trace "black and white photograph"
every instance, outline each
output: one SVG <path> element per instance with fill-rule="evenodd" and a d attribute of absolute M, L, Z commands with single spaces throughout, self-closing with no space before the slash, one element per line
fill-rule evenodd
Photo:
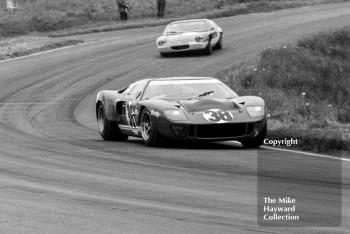
<path fill-rule="evenodd" d="M 0 234 L 242 234 L 350 234 L 350 0 L 0 0 Z"/>

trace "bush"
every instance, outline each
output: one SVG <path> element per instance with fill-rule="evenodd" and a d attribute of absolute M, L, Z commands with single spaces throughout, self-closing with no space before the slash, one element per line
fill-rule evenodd
<path fill-rule="evenodd" d="M 335 131 L 329 130 L 322 130 L 324 131 L 316 130 L 301 131 L 295 130 L 291 130 L 285 129 L 287 130 L 276 130 L 268 131 L 268 139 L 275 139 L 294 138 L 298 139 L 298 143 L 295 147 L 310 151 L 317 152 L 329 152 L 350 151 L 350 141 L 343 139 L 341 135 Z"/>
<path fill-rule="evenodd" d="M 344 29 L 326 34 L 319 34 L 311 38 L 300 40 L 296 46 L 290 45 L 275 49 L 268 49 L 263 51 L 260 55 L 259 61 L 255 72 L 251 69 L 247 69 L 236 77 L 240 80 L 240 86 L 246 89 L 262 86 L 274 89 L 280 89 L 290 96 L 292 95 L 297 96 L 304 92 L 307 93 L 309 99 L 313 101 L 325 101 L 338 106 L 350 106 L 350 81 L 347 76 L 350 72 L 350 33 Z M 323 48 L 331 48 L 330 44 L 336 46 L 343 56 L 337 55 L 335 59 L 335 53 L 331 53 Z"/>
<path fill-rule="evenodd" d="M 342 109 L 338 110 L 337 119 L 339 122 L 344 123 L 350 123 L 350 106 L 348 106 L 347 109 Z"/>
<path fill-rule="evenodd" d="M 267 49 L 261 52 L 256 66 L 241 65 L 231 67 L 217 75 L 241 95 L 257 95 L 265 99 L 268 111 L 272 116 L 271 123 L 273 123 L 272 128 L 297 129 L 322 129 L 320 138 L 312 133 L 304 136 L 306 144 L 313 145 L 318 149 L 328 151 L 328 149 L 344 149 L 344 141 L 350 142 L 350 126 L 345 124 L 350 124 L 350 81 L 349 77 L 350 71 L 350 27 L 334 31 L 322 33 L 300 40 L 294 45 L 288 45 L 272 49 Z M 327 138 L 328 128 L 332 128 L 341 133 L 342 138 L 332 134 Z M 337 48 L 337 52 L 328 48 Z"/>
<path fill-rule="evenodd" d="M 313 52 L 313 53 L 338 59 L 348 59 L 350 54 L 350 32 L 345 29 L 340 30 L 330 33 L 320 33 L 315 35 L 310 38 L 307 38 L 299 41 L 298 44 L 299 47 L 305 48 Z"/>
<path fill-rule="evenodd" d="M 119 20 L 116 3 L 115 0 L 63 0 L 59 1 L 51 0 L 31 0 L 29 1 L 20 1 L 19 8 L 15 15 L 10 17 L 5 11 L 0 11 L 0 36 L 9 36 L 23 34 L 33 31 L 49 31 L 73 27 L 91 23 L 111 21 Z M 226 0 L 226 6 L 222 9 L 216 10 L 218 1 L 206 0 L 167 0 L 166 17 L 173 18 L 194 14 L 198 17 L 209 18 L 230 16 L 255 12 L 269 11 L 287 8 L 330 2 L 339 2 L 347 0 L 302 0 L 298 1 L 290 0 Z M 129 0 L 131 7 L 130 14 L 130 18 L 148 18 L 156 16 L 156 0 Z"/>
<path fill-rule="evenodd" d="M 0 35 L 5 37 L 9 37 L 10 36 L 24 34 L 30 31 L 27 26 L 27 25 L 18 20 L 9 20 L 8 18 L 4 18 L 0 23 Z"/>

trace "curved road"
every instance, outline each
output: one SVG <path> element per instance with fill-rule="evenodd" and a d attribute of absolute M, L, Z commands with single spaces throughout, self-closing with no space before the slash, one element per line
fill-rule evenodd
<path fill-rule="evenodd" d="M 342 226 L 330 228 L 276 228 L 260 227 L 257 223 L 257 152 L 243 149 L 237 144 L 230 142 L 190 146 L 172 146 L 164 148 L 148 148 L 135 138 L 123 143 L 102 141 L 97 133 L 94 111 L 95 94 L 102 89 L 115 89 L 139 78 L 173 76 L 210 76 L 230 65 L 255 58 L 258 51 L 265 47 L 291 41 L 303 35 L 321 30 L 348 25 L 350 21 L 350 3 L 344 3 L 225 18 L 215 20 L 225 29 L 225 45 L 222 51 L 215 52 L 213 56 L 186 56 L 161 59 L 155 49 L 154 41 L 164 27 L 156 27 L 79 36 L 87 41 L 100 40 L 98 42 L 0 63 L 0 233 L 254 233 L 258 232 L 275 233 L 349 233 L 350 214 L 349 161 L 343 161 L 343 215 Z M 302 154 L 284 153 L 297 161 L 301 161 L 312 167 L 317 167 L 320 158 Z M 285 164 L 283 156 L 272 166 L 279 171 L 279 164 Z M 317 186 L 314 192 L 304 196 L 318 196 Z M 310 177 L 319 177 L 311 172 Z M 303 186 L 300 181 L 295 186 Z"/>

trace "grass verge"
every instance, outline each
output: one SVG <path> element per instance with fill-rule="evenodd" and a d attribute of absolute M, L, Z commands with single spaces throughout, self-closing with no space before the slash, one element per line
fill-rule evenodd
<path fill-rule="evenodd" d="M 252 0 L 231 1 L 226 2 L 227 6 L 222 9 L 215 9 L 215 7 L 203 7 L 197 10 L 200 11 L 195 13 L 184 11 L 180 11 L 175 14 L 170 14 L 170 17 L 163 19 L 148 18 L 131 20 L 130 22 L 123 22 L 117 21 L 112 23 L 108 22 L 100 23 L 96 25 L 90 24 L 83 28 L 73 28 L 56 32 L 50 33 L 49 36 L 54 37 L 60 37 L 85 34 L 92 33 L 114 31 L 128 29 L 165 25 L 173 21 L 183 19 L 207 18 L 211 19 L 212 18 L 226 17 L 261 12 L 268 12 L 285 9 L 320 4 L 343 2 L 350 1 L 348 0 L 302 0 L 297 2 L 289 0 L 264 0 L 260 1 Z M 236 3 L 238 2 L 244 2 L 242 3 Z"/>
<path fill-rule="evenodd" d="M 83 43 L 83 41 L 81 40 L 65 40 L 53 42 L 44 43 L 40 41 L 39 43 L 37 39 L 33 40 L 27 39 L 25 41 L 19 42 L 10 42 L 4 43 L 3 41 L 0 45 L 0 51 L 3 53 L 0 53 L 0 60 L 4 60 L 12 58 L 20 57 L 40 52 L 68 46 L 75 45 Z"/>
<path fill-rule="evenodd" d="M 150 0 L 141 1 L 135 0 L 129 0 L 132 7 L 130 14 L 130 21 L 125 23 L 120 22 L 117 13 L 115 1 L 111 0 L 75 0 L 65 1 L 43 0 L 21 2 L 19 9 L 15 15 L 9 15 L 4 11 L 0 11 L 0 37 L 8 37 L 26 34 L 30 32 L 48 32 L 61 31 L 49 35 L 56 37 L 108 31 L 151 26 L 163 25 L 175 20 L 183 18 L 211 18 L 233 16 L 243 14 L 258 12 L 265 12 L 289 8 L 319 4 L 329 3 L 344 2 L 350 0 L 302 0 L 298 1 L 292 0 L 226 0 L 226 3 L 222 9 L 217 9 L 218 1 L 206 0 L 193 0 L 189 1 L 177 0 L 168 0 L 167 3 L 166 19 L 155 20 L 156 10 L 156 0 Z"/>
<path fill-rule="evenodd" d="M 276 48 L 265 49 L 260 54 L 256 65 L 252 66 L 245 64 L 231 67 L 219 73 L 218 77 L 222 79 L 241 95 L 258 95 L 265 99 L 268 111 L 271 115 L 269 122 L 270 138 L 290 137 L 301 138 L 301 143 L 297 146 L 303 149 L 326 153 L 337 152 L 350 152 L 350 81 L 349 77 L 350 71 L 350 27 L 332 31 L 319 33 L 307 38 L 301 39 L 295 44 L 290 44 Z"/>

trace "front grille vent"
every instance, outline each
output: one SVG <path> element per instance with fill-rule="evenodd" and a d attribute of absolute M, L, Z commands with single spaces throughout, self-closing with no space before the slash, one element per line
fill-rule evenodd
<path fill-rule="evenodd" d="M 172 46 L 171 49 L 175 50 L 179 50 L 188 49 L 189 47 L 189 45 L 182 45 L 178 46 Z"/>
<path fill-rule="evenodd" d="M 193 134 L 195 137 L 202 138 L 223 138 L 238 137 L 242 137 L 248 134 L 252 131 L 253 131 L 253 126 L 252 124 L 242 123 L 238 123 L 236 124 L 220 124 L 200 125 L 196 125 L 194 126 L 192 131 L 191 127 L 189 130 L 189 135 Z"/>

